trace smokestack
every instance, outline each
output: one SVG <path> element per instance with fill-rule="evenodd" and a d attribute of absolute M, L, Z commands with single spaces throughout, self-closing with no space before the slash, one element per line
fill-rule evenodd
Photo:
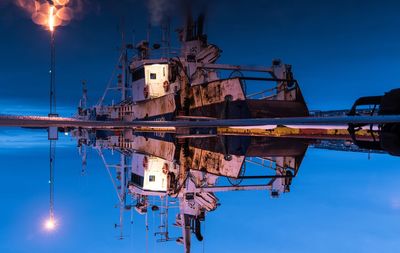
<path fill-rule="evenodd" d="M 203 34 L 204 28 L 205 14 L 203 13 L 201 13 L 198 18 L 197 23 L 197 25 L 198 29 L 197 27 L 198 36 L 202 36 Z"/>

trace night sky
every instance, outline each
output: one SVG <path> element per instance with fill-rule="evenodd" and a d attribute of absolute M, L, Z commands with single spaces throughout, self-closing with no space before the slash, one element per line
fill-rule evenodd
<path fill-rule="evenodd" d="M 270 66 L 272 59 L 279 58 L 291 65 L 310 109 L 348 109 L 357 97 L 368 95 L 380 95 L 391 89 L 399 87 L 400 45 L 400 3 L 396 1 L 257 1 L 253 0 L 241 1 L 218 0 L 207 2 L 208 14 L 206 28 L 210 41 L 224 50 L 219 63 L 262 65 Z M 277 199 L 271 199 L 266 192 L 225 193 L 218 196 L 222 205 L 207 216 L 204 245 L 193 241 L 193 252 L 220 252 L 400 252 L 400 174 L 398 158 L 374 154 L 369 161 L 367 155 L 310 149 L 307 154 L 298 176 L 293 181 L 292 192 Z M 117 241 L 118 232 L 112 227 L 118 218 L 118 210 L 113 208 L 117 201 L 111 184 L 99 158 L 94 151 L 89 154 L 88 175 L 80 177 L 80 159 L 76 150 L 76 143 L 69 137 L 62 137 L 58 144 L 57 157 L 56 212 L 61 220 L 61 227 L 53 234 L 45 233 L 40 225 L 47 216 L 48 192 L 48 145 L 46 132 L 14 129 L 0 129 L 0 158 L 2 175 L 0 181 L 0 252 L 145 252 L 144 216 L 135 214 L 133 230 L 127 225 L 126 231 L 129 236 L 125 241 Z M 137 41 L 144 38 L 149 10 L 146 1 L 133 0 L 107 1 L 89 0 L 81 16 L 67 26 L 57 29 L 57 89 L 58 111 L 65 116 L 70 116 L 75 110 L 81 94 L 81 80 L 88 80 L 89 103 L 95 103 L 103 91 L 118 57 L 120 38 L 119 28 L 123 19 L 126 32 L 132 35 L 134 30 Z M 48 100 L 49 32 L 32 22 L 25 12 L 7 0 L 0 0 L 0 114 L 48 114 Z M 150 252 L 180 252 L 181 248 L 174 243 L 156 244 L 150 232 Z M 171 6 L 172 12 L 178 13 L 176 6 Z"/>

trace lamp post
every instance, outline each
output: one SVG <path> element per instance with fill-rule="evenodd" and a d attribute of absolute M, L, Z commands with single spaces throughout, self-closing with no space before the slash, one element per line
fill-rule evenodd
<path fill-rule="evenodd" d="M 55 71 L 55 25 L 54 23 L 55 7 L 52 1 L 49 1 L 50 6 L 49 11 L 48 22 L 48 26 L 50 33 L 50 44 L 51 50 L 50 54 L 51 58 L 50 65 L 50 97 L 49 112 L 48 117 L 57 117 L 58 115 L 56 111 L 56 94 Z M 49 157 L 50 166 L 49 183 L 49 191 L 50 195 L 49 206 L 49 218 L 46 222 L 45 227 L 48 230 L 53 230 L 56 225 L 54 214 L 54 173 L 55 161 L 56 141 L 58 138 L 58 127 L 49 127 L 48 132 L 48 138 L 50 142 Z"/>

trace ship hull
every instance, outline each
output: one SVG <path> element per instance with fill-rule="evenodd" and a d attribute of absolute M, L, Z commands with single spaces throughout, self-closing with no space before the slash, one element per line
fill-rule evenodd
<path fill-rule="evenodd" d="M 251 99 L 247 98 L 243 90 L 240 78 L 233 78 L 231 79 L 218 80 L 211 82 L 192 86 L 185 90 L 178 91 L 177 94 L 171 94 L 161 97 L 138 102 L 133 105 L 129 105 L 127 109 L 123 107 L 120 113 L 120 117 L 124 120 L 130 121 L 135 120 L 174 120 L 178 116 L 193 117 L 193 119 L 204 117 L 219 119 L 237 119 L 287 117 L 301 117 L 308 116 L 308 109 L 306 105 L 299 89 L 296 89 L 296 99 L 287 99 L 283 98 L 279 99 L 275 98 Z"/>
<path fill-rule="evenodd" d="M 241 100 L 229 102 L 216 103 L 196 108 L 190 110 L 190 116 L 202 116 L 223 119 L 232 119 L 255 118 L 264 118 L 287 117 L 301 117 L 308 116 L 308 112 L 307 108 L 303 103 L 294 101 L 282 101 L 262 99 L 247 99 L 245 100 Z"/>

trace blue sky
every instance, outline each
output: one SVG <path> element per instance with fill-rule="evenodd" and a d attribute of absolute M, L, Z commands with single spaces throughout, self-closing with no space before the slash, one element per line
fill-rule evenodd
<path fill-rule="evenodd" d="M 348 108 L 358 96 L 381 94 L 399 86 L 398 68 L 400 64 L 399 4 L 395 1 L 266 1 L 237 1 L 219 0 L 209 5 L 209 18 L 207 26 L 210 41 L 224 50 L 220 63 L 269 65 L 275 57 L 293 65 L 294 74 L 301 86 L 306 100 L 312 109 Z M 207 217 L 204 249 L 208 252 L 400 252 L 400 195 L 398 158 L 374 154 L 369 161 L 366 154 L 345 153 L 310 149 L 292 186 L 292 192 L 272 200 L 266 192 L 223 193 L 219 195 L 222 205 Z M 61 223 L 60 229 L 54 234 L 43 233 L 41 225 L 47 215 L 48 201 L 48 150 L 46 133 L 28 130 L 0 129 L 0 159 L 2 170 L 0 181 L 0 252 L 144 252 L 145 236 L 142 216 L 134 215 L 133 235 L 123 242 L 116 240 L 117 232 L 112 228 L 118 217 L 118 211 L 112 207 L 118 202 L 103 166 L 95 151 L 90 153 L 87 177 L 80 177 L 80 162 L 75 142 L 64 136 L 57 151 L 56 194 L 56 211 Z M 68 116 L 74 111 L 80 96 L 82 79 L 88 80 L 90 101 L 95 102 L 105 86 L 117 58 L 119 39 L 117 28 L 121 15 L 125 16 L 125 24 L 128 30 L 135 29 L 139 38 L 144 35 L 147 9 L 143 1 L 93 1 L 85 16 L 60 29 L 57 34 L 57 77 L 59 109 L 62 114 Z M 36 26 L 18 9 L 9 4 L 0 4 L 0 113 L 18 113 L 47 114 L 49 49 L 47 32 Z M 174 244 L 154 244 L 154 238 L 150 236 L 150 252 L 179 252 L 181 247 Z M 202 244 L 194 243 L 192 252 L 202 252 Z"/>

